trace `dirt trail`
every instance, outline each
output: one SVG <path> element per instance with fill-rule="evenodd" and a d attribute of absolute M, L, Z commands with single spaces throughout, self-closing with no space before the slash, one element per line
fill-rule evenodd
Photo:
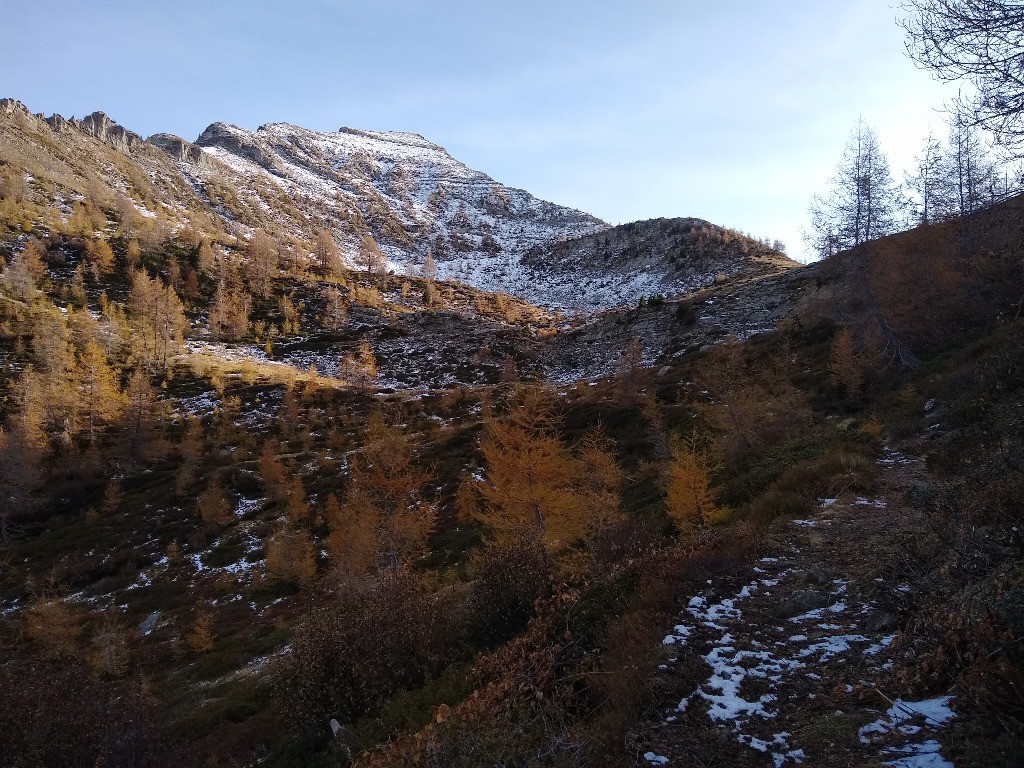
<path fill-rule="evenodd" d="M 883 458 L 879 497 L 825 500 L 812 519 L 784 522 L 772 530 L 760 561 L 719 577 L 691 599 L 664 641 L 670 656 L 660 670 L 666 695 L 660 717 L 646 726 L 638 741 L 641 746 L 635 765 L 706 766 L 897 766 L 901 768 L 952 768 L 940 751 L 943 727 L 954 716 L 951 696 L 917 702 L 901 698 L 897 679 L 900 611 L 912 597 L 901 544 L 921 522 L 903 503 L 908 489 L 922 478 L 920 463 L 888 449 Z"/>

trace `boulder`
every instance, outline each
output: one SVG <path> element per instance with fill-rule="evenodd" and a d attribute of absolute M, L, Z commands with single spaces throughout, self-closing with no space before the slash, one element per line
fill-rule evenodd
<path fill-rule="evenodd" d="M 827 607 L 834 602 L 830 595 L 820 590 L 799 590 L 780 602 L 773 611 L 774 615 L 779 618 L 790 618 L 818 609 Z"/>

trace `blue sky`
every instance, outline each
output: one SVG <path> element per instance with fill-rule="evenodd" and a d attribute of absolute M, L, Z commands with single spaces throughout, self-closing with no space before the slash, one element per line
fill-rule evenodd
<path fill-rule="evenodd" d="M 0 95 L 21 99 L 32 111 L 80 116 L 99 109 L 143 136 L 166 131 L 193 140 L 209 122 L 226 121 L 252 129 L 266 122 L 292 122 L 320 131 L 343 127 L 419 132 L 474 168 L 549 200 L 586 210 L 613 223 L 663 216 L 697 216 L 760 236 L 782 239 L 797 257 L 810 195 L 826 186 L 858 115 L 875 128 L 895 170 L 910 162 L 930 124 L 942 133 L 941 106 L 955 91 L 933 81 L 905 57 L 895 4 L 881 0 L 791 0 L 785 3 L 762 0 L 589 2 L 348 0 L 178 0 L 174 3 L 121 0 L 0 0 Z"/>

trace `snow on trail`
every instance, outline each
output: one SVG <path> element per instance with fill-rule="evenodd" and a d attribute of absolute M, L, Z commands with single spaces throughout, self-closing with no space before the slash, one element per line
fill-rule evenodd
<path fill-rule="evenodd" d="M 717 731 L 719 742 L 725 738 L 764 755 L 766 765 L 828 764 L 831 748 L 813 740 L 813 718 L 857 716 L 864 727 L 850 726 L 854 747 L 882 764 L 899 768 L 952 768 L 936 737 L 954 717 L 951 695 L 918 702 L 894 698 L 885 714 L 861 702 L 884 700 L 884 674 L 893 667 L 891 627 L 868 629 L 868 618 L 880 609 L 844 572 L 829 546 L 850 552 L 850 542 L 870 546 L 856 536 L 865 530 L 884 530 L 891 520 L 887 500 L 857 497 L 847 502 L 825 498 L 813 519 L 789 521 L 788 551 L 773 557 L 763 557 L 748 570 L 749 581 L 723 576 L 721 586 L 708 580 L 706 589 L 691 598 L 680 615 L 681 619 L 662 642 L 681 651 L 660 669 L 697 682 L 666 714 L 645 758 L 649 764 L 672 764 L 672 746 L 682 753 L 701 728 L 698 724 L 704 716 Z M 888 448 L 879 464 L 890 470 L 914 461 Z M 857 690 L 869 692 L 867 699 L 855 697 Z M 706 663 L 708 672 L 691 676 Z M 826 579 L 821 576 L 825 568 L 834 570 Z"/>

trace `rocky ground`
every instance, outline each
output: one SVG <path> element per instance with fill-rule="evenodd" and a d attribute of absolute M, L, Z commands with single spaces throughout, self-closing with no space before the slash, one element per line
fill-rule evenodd
<path fill-rule="evenodd" d="M 662 710 L 640 733 L 636 765 L 716 766 L 750 765 L 895 766 L 902 768 L 945 768 L 953 765 L 943 745 L 943 730 L 954 719 L 957 702 L 953 695 L 914 700 L 902 690 L 898 675 L 901 659 L 911 651 L 901 646 L 901 612 L 914 598 L 915 588 L 900 544 L 916 534 L 925 522 L 903 502 L 908 489 L 921 479 L 923 469 L 917 460 L 888 449 L 880 461 L 882 471 L 877 498 L 825 499 L 811 519 L 782 521 L 774 528 L 758 561 L 708 581 L 705 589 L 692 596 L 664 640 L 667 658 L 660 671 L 664 695 Z"/>

